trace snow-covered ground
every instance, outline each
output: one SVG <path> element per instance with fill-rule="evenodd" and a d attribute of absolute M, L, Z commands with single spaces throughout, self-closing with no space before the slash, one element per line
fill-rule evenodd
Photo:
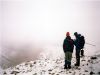
<path fill-rule="evenodd" d="M 1 70 L 0 75 L 100 75 L 100 54 L 94 56 L 90 56 L 89 53 L 83 57 L 81 59 L 81 63 L 80 67 L 75 67 L 74 65 L 76 60 L 75 59 L 75 53 L 73 53 L 72 64 L 72 69 L 69 69 L 65 70 L 64 67 L 64 54 L 62 48 L 63 47 L 53 46 L 49 46 L 45 48 L 44 47 L 45 51 L 41 53 L 38 60 L 32 61 L 27 61 L 20 64 L 16 66 L 8 68 L 9 69 Z M 97 58 L 92 58 L 91 60 L 91 57 L 95 57 Z"/>

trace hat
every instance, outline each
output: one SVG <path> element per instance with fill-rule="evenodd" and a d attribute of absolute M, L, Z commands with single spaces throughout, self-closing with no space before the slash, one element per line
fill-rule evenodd
<path fill-rule="evenodd" d="M 76 33 L 75 31 L 74 35 L 78 35 L 77 31 Z"/>
<path fill-rule="evenodd" d="M 66 36 L 70 36 L 70 33 L 68 32 L 67 31 Z"/>

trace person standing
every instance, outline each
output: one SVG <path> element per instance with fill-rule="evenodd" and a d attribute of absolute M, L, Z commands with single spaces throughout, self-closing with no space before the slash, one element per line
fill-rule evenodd
<path fill-rule="evenodd" d="M 70 69 L 71 67 L 71 63 L 72 55 L 74 47 L 74 41 L 71 39 L 70 34 L 68 31 L 66 34 L 66 38 L 64 40 L 63 44 L 63 48 L 65 55 L 65 62 L 64 69 Z"/>
<path fill-rule="evenodd" d="M 80 36 L 76 31 L 74 34 L 76 38 L 74 41 L 74 44 L 76 48 L 75 47 L 76 51 L 76 61 L 75 66 L 80 66 L 80 53 L 81 49 L 80 40 Z"/>

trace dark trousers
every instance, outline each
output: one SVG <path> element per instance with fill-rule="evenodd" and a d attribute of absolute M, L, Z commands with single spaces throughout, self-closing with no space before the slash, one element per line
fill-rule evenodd
<path fill-rule="evenodd" d="M 76 65 L 79 66 L 80 66 L 80 49 L 76 49 Z"/>
<path fill-rule="evenodd" d="M 84 56 L 84 51 L 85 50 L 81 49 L 81 56 Z"/>

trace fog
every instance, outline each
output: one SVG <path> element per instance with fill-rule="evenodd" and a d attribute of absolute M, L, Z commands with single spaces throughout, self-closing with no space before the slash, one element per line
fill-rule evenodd
<path fill-rule="evenodd" d="M 33 60 L 37 59 L 38 55 L 43 51 L 46 46 L 51 45 L 55 45 L 62 46 L 63 41 L 65 37 L 66 32 L 69 31 L 73 39 L 74 39 L 74 37 L 73 33 L 77 31 L 78 32 L 85 36 L 86 42 L 96 45 L 96 48 L 93 49 L 98 50 L 100 49 L 99 44 L 100 46 L 100 39 L 99 41 L 100 36 L 99 31 L 100 25 L 100 1 L 96 0 L 3 0 L 1 1 L 0 2 L 0 13 L 1 19 L 0 17 L 1 22 L 0 27 L 0 34 L 1 32 L 0 39 L 0 52 L 1 58 L 0 65 L 6 65 L 5 67 L 9 65 L 9 66 L 13 65 L 18 64 L 25 61 Z M 90 49 L 92 48 L 91 46 Z"/>

